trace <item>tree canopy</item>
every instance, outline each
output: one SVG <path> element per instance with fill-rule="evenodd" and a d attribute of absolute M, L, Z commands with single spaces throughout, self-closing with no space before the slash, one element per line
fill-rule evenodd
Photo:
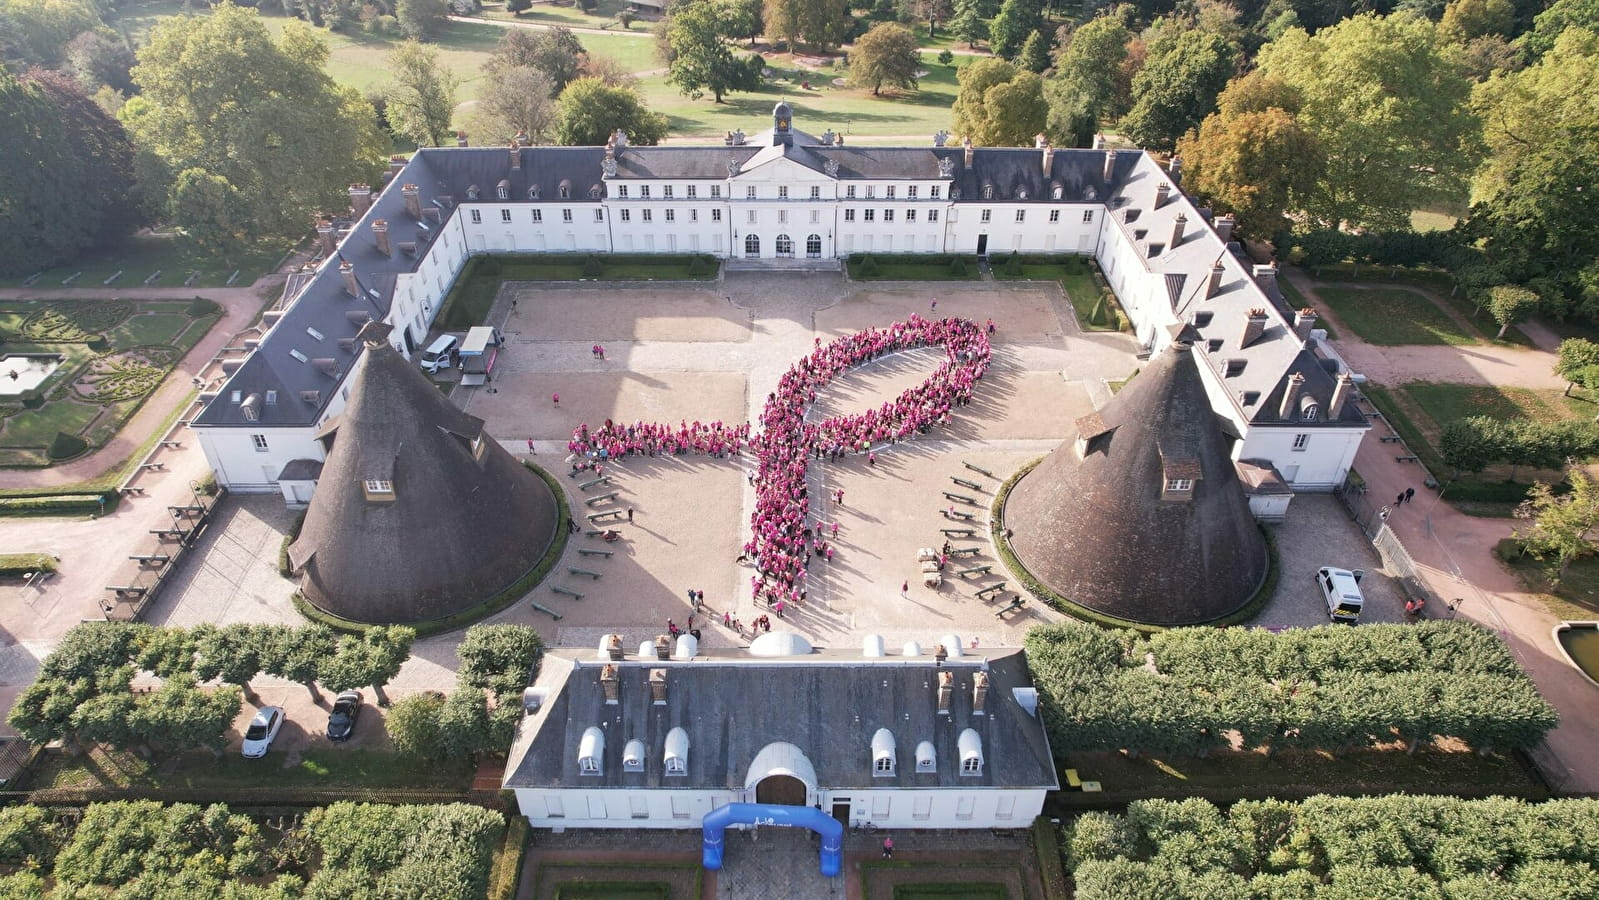
<path fill-rule="evenodd" d="M 1222 91 L 1237 66 L 1238 52 L 1235 45 L 1220 34 L 1208 31 L 1165 28 L 1149 47 L 1144 65 L 1132 82 L 1132 107 L 1121 123 L 1121 130 L 1141 146 L 1170 151 L 1178 139 L 1199 124 L 1203 118 L 1215 109 L 1217 95 Z"/>
<path fill-rule="evenodd" d="M 715 103 L 722 103 L 727 92 L 754 90 L 760 86 L 762 65 L 759 56 L 736 56 L 727 40 L 734 35 L 727 30 L 731 20 L 724 16 L 721 5 L 710 0 L 699 0 L 676 5 L 666 23 L 666 40 L 669 53 L 668 81 L 693 100 L 711 92 Z"/>
<path fill-rule="evenodd" d="M 851 56 L 849 79 L 851 84 L 862 87 L 870 86 L 874 96 L 880 95 L 883 85 L 913 90 L 918 84 L 917 72 L 921 63 L 917 39 L 908 29 L 895 23 L 879 23 L 855 42 Z"/>
<path fill-rule="evenodd" d="M 596 78 L 584 77 L 572 82 L 560 96 L 558 104 L 557 139 L 560 144 L 572 146 L 593 146 L 605 144 L 614 129 L 619 128 L 626 132 L 630 145 L 657 145 L 667 132 L 667 121 L 665 117 L 646 108 L 634 90 L 609 85 Z"/>
<path fill-rule="evenodd" d="M 388 58 L 388 66 L 393 79 L 385 86 L 384 95 L 387 101 L 386 113 L 393 132 L 424 146 L 442 146 L 450 134 L 458 82 L 453 73 L 439 62 L 437 51 L 413 39 L 397 46 Z"/>
<path fill-rule="evenodd" d="M 572 81 L 581 75 L 589 57 L 575 34 L 563 25 L 544 29 L 507 28 L 485 66 L 485 71 L 504 71 L 521 67 L 530 67 L 542 73 L 550 82 L 549 96 L 553 99 Z"/>
<path fill-rule="evenodd" d="M 163 19 L 152 31 L 132 76 L 142 93 L 122 108 L 121 117 L 143 154 L 141 177 L 153 195 L 161 198 L 170 219 L 207 250 L 229 255 L 264 237 L 298 236 L 306 232 L 317 212 L 346 208 L 348 184 L 373 181 L 388 150 L 370 105 L 354 89 L 337 87 L 325 72 L 328 46 L 299 23 L 289 23 L 275 41 L 253 10 L 222 3 L 207 17 Z"/>
<path fill-rule="evenodd" d="M 955 131 L 970 137 L 975 143 L 988 146 L 1030 146 L 1035 135 L 1045 128 L 1049 108 L 1043 99 L 1041 78 L 1035 73 L 1020 71 L 1010 63 L 998 58 L 985 58 L 961 68 L 957 77 L 960 86 L 954 106 Z"/>

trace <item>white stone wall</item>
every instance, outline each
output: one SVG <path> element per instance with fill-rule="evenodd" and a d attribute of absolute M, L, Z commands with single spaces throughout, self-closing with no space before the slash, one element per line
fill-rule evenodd
<path fill-rule="evenodd" d="M 220 484 L 235 493 L 278 493 L 277 475 L 289 461 L 302 458 L 320 460 L 324 458 L 320 444 L 313 439 L 314 428 L 255 428 L 241 426 L 202 428 L 195 429 L 201 447 Z M 229 402 L 224 395 L 214 402 Z"/>
<path fill-rule="evenodd" d="M 701 827 L 706 813 L 734 802 L 754 802 L 754 791 L 630 789 L 585 789 L 580 785 L 569 788 L 515 789 L 520 811 L 536 828 L 634 828 L 687 829 Z M 880 828 L 1020 828 L 1029 826 L 1042 809 L 1045 789 L 995 789 L 975 786 L 971 788 L 822 790 L 816 794 L 823 811 L 835 812 L 835 801 L 842 797 L 849 807 L 848 823 L 852 826 L 869 822 Z"/>

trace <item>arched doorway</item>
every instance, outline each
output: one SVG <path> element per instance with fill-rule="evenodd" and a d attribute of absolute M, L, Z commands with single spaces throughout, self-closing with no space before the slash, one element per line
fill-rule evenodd
<path fill-rule="evenodd" d="M 806 243 L 806 254 L 808 258 L 820 258 L 822 251 L 822 240 L 820 234 L 812 234 L 808 236 Z"/>
<path fill-rule="evenodd" d="M 793 242 L 789 235 L 785 234 L 779 234 L 775 241 L 775 252 L 777 257 L 784 258 L 792 258 L 794 254 Z"/>
<path fill-rule="evenodd" d="M 762 804 L 772 804 L 796 806 L 806 806 L 808 792 L 807 785 L 798 778 L 787 774 L 773 774 L 765 777 L 756 786 L 756 802 Z"/>
<path fill-rule="evenodd" d="M 745 239 L 745 254 L 747 258 L 759 258 L 760 254 L 760 246 L 761 242 L 759 236 L 755 234 L 748 234 Z"/>

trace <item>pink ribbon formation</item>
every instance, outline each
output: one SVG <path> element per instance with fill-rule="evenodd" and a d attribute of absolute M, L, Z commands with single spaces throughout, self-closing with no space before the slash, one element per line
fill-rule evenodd
<path fill-rule="evenodd" d="M 776 391 L 769 394 L 759 420 L 760 430 L 752 434 L 750 423 L 699 422 L 618 424 L 608 420 L 596 430 L 581 424 L 568 446 L 572 453 L 592 459 L 688 454 L 725 458 L 752 449 L 758 463 L 753 482 L 758 496 L 744 552 L 754 560 L 758 574 L 751 578 L 755 600 L 796 600 L 804 589 L 806 561 L 813 547 L 826 548 L 818 526 L 813 539 L 807 469 L 810 460 L 873 452 L 873 448 L 949 422 L 952 408 L 970 403 L 973 388 L 991 361 L 991 342 L 982 327 L 964 318 L 924 319 L 913 313 L 908 320 L 883 328 L 866 329 L 819 346 L 784 373 Z M 848 369 L 898 351 L 941 345 L 947 356 L 929 378 L 875 409 L 808 422 L 807 415 L 822 387 Z"/>

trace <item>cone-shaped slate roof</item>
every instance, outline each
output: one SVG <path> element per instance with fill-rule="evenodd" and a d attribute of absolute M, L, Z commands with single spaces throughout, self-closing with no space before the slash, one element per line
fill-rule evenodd
<path fill-rule="evenodd" d="M 1161 352 L 1102 409 L 1077 421 L 1077 432 L 1016 484 L 1008 497 L 1004 516 L 1017 557 L 1034 576 L 1071 602 L 1122 619 L 1154 625 L 1198 624 L 1226 616 L 1247 602 L 1266 576 L 1269 561 L 1264 539 L 1252 516 L 1188 340 L 1185 333 Z"/>
<path fill-rule="evenodd" d="M 539 562 L 559 527 L 556 499 L 545 481 L 519 463 L 484 431 L 482 421 L 458 409 L 387 341 L 370 341 L 355 363 L 347 407 L 323 439 L 332 443 L 299 537 L 290 548 L 291 565 L 302 575 L 302 591 L 315 606 L 344 618 L 367 623 L 408 623 L 442 617 L 477 604 L 518 580 Z"/>

